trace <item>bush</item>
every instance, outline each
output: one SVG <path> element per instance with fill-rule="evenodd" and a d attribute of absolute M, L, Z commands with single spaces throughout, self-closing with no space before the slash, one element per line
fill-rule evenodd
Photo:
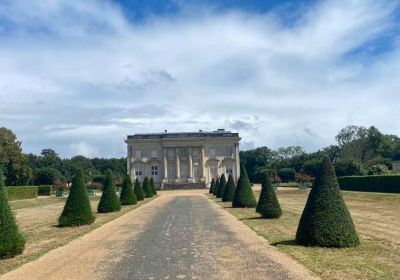
<path fill-rule="evenodd" d="M 62 213 L 58 220 L 59 226 L 64 227 L 78 226 L 82 225 L 91 224 L 95 221 L 95 217 L 92 212 L 90 202 L 85 184 L 84 176 L 82 171 L 78 170 L 72 180 L 72 184 L 70 190 L 70 192 Z"/>
<path fill-rule="evenodd" d="M 316 180 L 310 193 L 305 207 L 300 220 L 296 235 L 296 241 L 300 244 L 310 246 L 335 247 L 353 247 L 359 245 L 359 239 L 353 221 L 342 196 L 334 170 L 330 160 L 326 157 L 322 162 L 316 176 Z"/>
<path fill-rule="evenodd" d="M 38 195 L 41 196 L 50 196 L 52 191 L 52 185 L 41 185 L 39 186 L 38 187 Z"/>
<path fill-rule="evenodd" d="M 395 193 L 400 193 L 400 175 L 377 175 L 375 176 L 351 176 L 339 177 L 338 179 L 340 187 L 343 190 L 353 191 L 370 192 Z"/>
<path fill-rule="evenodd" d="M 222 197 L 222 201 L 226 202 L 231 201 L 232 201 L 235 193 L 236 187 L 232 174 L 230 174 L 228 180 L 224 193 Z"/>
<path fill-rule="evenodd" d="M 381 175 L 390 174 L 390 170 L 389 169 L 386 165 L 382 164 L 378 164 L 371 166 L 368 171 L 368 175 Z"/>
<path fill-rule="evenodd" d="M 151 198 L 153 195 L 153 191 L 152 191 L 148 177 L 145 177 L 143 181 L 143 188 L 145 195 L 146 198 Z"/>
<path fill-rule="evenodd" d="M 143 190 L 141 182 L 137 179 L 135 180 L 134 191 L 135 193 L 138 201 L 144 200 L 145 196 L 145 194 Z"/>
<path fill-rule="evenodd" d="M 150 180 L 150 186 L 153 193 L 153 195 L 157 195 L 156 187 L 155 186 L 154 180 L 152 177 Z"/>
<path fill-rule="evenodd" d="M 98 212 L 101 213 L 105 213 L 119 211 L 121 210 L 121 205 L 115 190 L 115 181 L 111 171 L 107 171 L 102 195 L 100 201 L 98 205 Z"/>
<path fill-rule="evenodd" d="M 5 188 L 5 192 L 7 196 L 8 201 L 37 198 L 38 196 L 38 187 L 36 186 L 18 186 L 14 187 L 7 187 Z"/>
<path fill-rule="evenodd" d="M 232 207 L 235 208 L 252 208 L 256 207 L 257 202 L 254 196 L 248 176 L 245 168 L 242 164 L 240 170 L 241 171 L 240 176 L 232 202 Z"/>
<path fill-rule="evenodd" d="M 283 182 L 287 182 L 294 181 L 295 179 L 295 169 L 291 168 L 283 168 L 278 171 L 279 176 Z"/>
<path fill-rule="evenodd" d="M 210 185 L 209 193 L 212 194 L 214 193 L 215 185 L 215 179 L 213 178 Z"/>
<path fill-rule="evenodd" d="M 40 168 L 35 172 L 34 177 L 34 184 L 37 185 L 52 185 L 58 180 L 61 178 L 61 173 L 56 169 L 48 167 L 42 167 L 44 168 Z"/>
<path fill-rule="evenodd" d="M 23 252 L 25 245 L 25 240 L 22 234 L 20 233 L 16 224 L 15 218 L 8 203 L 7 196 L 5 191 L 5 187 L 3 173 L 0 167 L 0 259 L 5 258 L 12 257 L 20 254 Z"/>
<path fill-rule="evenodd" d="M 268 177 L 273 177 L 277 176 L 278 173 L 276 169 L 272 169 L 264 167 L 260 168 L 257 168 L 254 174 L 254 182 L 257 183 L 262 183 L 263 179 L 263 178 Z"/>
<path fill-rule="evenodd" d="M 265 177 L 264 181 L 263 179 L 262 187 L 260 195 L 256 209 L 256 212 L 260 213 L 263 218 L 271 219 L 278 218 L 282 215 L 282 211 L 277 197 L 275 192 L 268 177 Z"/>
<path fill-rule="evenodd" d="M 218 194 L 219 190 L 220 179 L 217 177 L 214 190 L 213 194 L 216 196 Z"/>
<path fill-rule="evenodd" d="M 336 175 L 339 176 L 347 176 L 360 175 L 364 175 L 365 171 L 361 163 L 354 160 L 339 160 L 334 164 Z"/>
<path fill-rule="evenodd" d="M 95 184 L 96 183 L 103 185 L 105 180 L 105 176 L 103 175 L 95 175 L 92 180 Z"/>
<path fill-rule="evenodd" d="M 122 186 L 122 188 L 120 196 L 120 201 L 121 205 L 133 205 L 137 204 L 137 198 L 133 190 L 133 186 L 132 184 L 131 177 L 128 175 L 127 174 L 123 181 Z"/>
<path fill-rule="evenodd" d="M 218 198 L 222 198 L 223 195 L 226 187 L 226 179 L 224 174 L 222 174 L 220 180 L 219 185 L 218 192 L 216 197 Z"/>
<path fill-rule="evenodd" d="M 302 167 L 302 172 L 313 177 L 315 177 L 321 162 L 321 160 L 319 159 L 311 159 L 313 160 L 309 160 L 305 161 Z"/>

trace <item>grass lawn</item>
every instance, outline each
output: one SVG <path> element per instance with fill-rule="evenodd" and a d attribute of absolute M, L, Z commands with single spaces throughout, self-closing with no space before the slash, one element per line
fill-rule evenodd
<path fill-rule="evenodd" d="M 65 204 L 66 198 L 45 197 L 40 197 L 35 199 L 31 199 L 15 201 L 10 202 L 10 205 L 14 211 L 20 229 L 27 239 L 25 251 L 20 255 L 10 259 L 0 259 L 0 275 L 12 270 L 26 263 L 38 258 L 51 250 L 64 245 L 75 239 L 124 214 L 152 200 L 152 198 L 141 201 L 136 205 L 130 206 L 123 206 L 121 211 L 99 215 L 96 211 L 100 196 L 91 197 L 91 205 L 96 217 L 95 224 L 77 227 L 65 228 L 61 228 L 57 226 L 57 220 Z"/>
<path fill-rule="evenodd" d="M 309 190 L 302 190 L 287 188 L 278 188 L 277 193 L 283 212 L 282 218 L 275 220 L 267 220 L 261 219 L 254 209 L 243 209 L 231 208 L 231 203 L 224 203 L 207 193 L 210 198 L 266 239 L 281 251 L 290 255 L 323 279 L 400 279 L 400 195 L 396 194 L 365 193 L 357 192 L 342 192 L 351 213 L 361 239 L 361 245 L 356 248 L 340 249 L 309 247 L 297 246 L 294 241 L 297 226 L 308 195 Z M 255 191 L 255 196 L 259 197 L 259 191 Z"/>

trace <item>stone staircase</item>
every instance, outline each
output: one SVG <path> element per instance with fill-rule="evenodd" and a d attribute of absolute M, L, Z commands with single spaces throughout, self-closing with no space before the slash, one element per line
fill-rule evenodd
<path fill-rule="evenodd" d="M 186 189 L 205 189 L 206 187 L 205 183 L 184 183 L 176 184 L 166 183 L 164 184 L 163 184 L 161 189 L 164 190 L 169 190 Z"/>

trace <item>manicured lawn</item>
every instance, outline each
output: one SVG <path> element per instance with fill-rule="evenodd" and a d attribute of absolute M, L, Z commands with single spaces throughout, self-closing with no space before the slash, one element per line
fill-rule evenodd
<path fill-rule="evenodd" d="M 309 190 L 302 190 L 287 188 L 279 188 L 277 193 L 283 212 L 282 218 L 275 220 L 261 220 L 254 209 L 232 209 L 230 203 L 223 203 L 211 195 L 207 194 L 209 197 L 250 227 L 260 235 L 266 238 L 272 245 L 277 246 L 279 250 L 288 254 L 307 267 L 323 279 L 400 279 L 400 195 L 358 192 L 342 192 L 351 213 L 362 242 L 358 248 L 336 249 L 297 246 L 294 241 L 297 226 L 308 195 Z M 255 196 L 259 197 L 259 191 L 255 191 Z"/>
<path fill-rule="evenodd" d="M 27 239 L 26 248 L 23 254 L 10 259 L 0 260 L 0 275 L 16 268 L 43 255 L 51 250 L 64 245 L 77 238 L 122 215 L 152 200 L 152 198 L 141 201 L 136 205 L 132 206 L 124 206 L 120 212 L 116 212 L 104 214 L 100 214 L 96 213 L 97 206 L 100 196 L 91 197 L 91 205 L 96 217 L 95 224 L 78 227 L 62 228 L 57 227 L 57 220 L 64 206 L 66 198 L 44 197 L 33 199 L 24 200 L 9 202 L 16 216 L 19 227 Z"/>

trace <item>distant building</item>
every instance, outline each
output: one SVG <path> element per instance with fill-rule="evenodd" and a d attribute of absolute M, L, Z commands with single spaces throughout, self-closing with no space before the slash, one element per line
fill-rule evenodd
<path fill-rule="evenodd" d="M 393 161 L 392 164 L 392 168 L 393 172 L 400 173 L 400 161 Z"/>
<path fill-rule="evenodd" d="M 211 132 L 187 132 L 169 133 L 166 131 L 163 133 L 141 134 L 129 135 L 126 140 L 127 146 L 127 166 L 129 174 L 134 181 L 137 177 L 140 181 L 146 176 L 153 178 L 156 183 L 161 184 L 171 184 L 175 185 L 196 183 L 200 183 L 208 185 L 212 179 L 223 174 L 228 177 L 230 173 L 237 180 L 240 173 L 239 150 L 239 142 L 241 139 L 238 134 L 222 129 Z"/>

